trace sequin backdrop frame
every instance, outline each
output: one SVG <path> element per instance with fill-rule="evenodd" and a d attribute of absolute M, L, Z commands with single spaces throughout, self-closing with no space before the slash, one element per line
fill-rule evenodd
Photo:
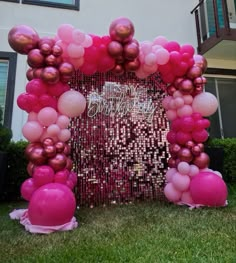
<path fill-rule="evenodd" d="M 72 150 L 73 168 L 78 174 L 78 183 L 75 191 L 78 204 L 81 206 L 90 206 L 90 207 L 115 203 L 122 203 L 135 202 L 143 200 L 160 200 L 165 199 L 163 191 L 165 183 L 165 176 L 168 166 L 167 161 L 169 157 L 168 144 L 166 137 L 169 128 L 169 124 L 163 109 L 161 103 L 166 94 L 165 93 L 166 86 L 157 73 L 152 75 L 145 79 L 140 79 L 136 77 L 134 73 L 128 72 L 121 76 L 117 76 L 110 72 L 104 73 L 99 73 L 89 76 L 77 71 L 74 75 L 70 82 L 71 88 L 79 91 L 88 99 L 89 93 L 94 92 L 101 94 L 104 88 L 105 82 L 117 83 L 122 86 L 135 86 L 138 90 L 145 89 L 147 98 L 151 99 L 156 108 L 155 112 L 151 121 L 145 118 L 134 110 L 124 115 L 117 113 L 107 115 L 99 112 L 95 117 L 88 117 L 88 106 L 82 115 L 71 120 L 70 130 L 72 135 L 70 143 Z"/>

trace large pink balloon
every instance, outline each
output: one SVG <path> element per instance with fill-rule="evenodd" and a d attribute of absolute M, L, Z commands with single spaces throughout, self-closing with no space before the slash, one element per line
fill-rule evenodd
<path fill-rule="evenodd" d="M 218 106 L 218 102 L 216 97 L 212 94 L 208 92 L 204 92 L 195 96 L 192 103 L 193 112 L 195 112 L 199 113 L 203 116 L 208 117 L 206 116 L 210 116 L 216 112 Z"/>
<path fill-rule="evenodd" d="M 193 178 L 190 183 L 190 192 L 194 202 L 197 204 L 200 204 L 208 206 L 212 206 L 216 207 L 219 206 L 223 206 L 226 204 L 227 192 L 227 187 L 223 179 L 213 172 L 200 172 L 200 173 L 193 177 Z"/>
<path fill-rule="evenodd" d="M 74 214 L 76 206 L 76 203 L 74 195 L 70 189 L 66 186 L 62 184 L 58 183 L 51 183 L 45 185 L 41 187 L 36 190 L 31 198 L 28 209 L 28 213 L 30 222 L 34 225 L 49 226 L 55 226 L 62 225 L 66 223 L 70 222 Z"/>
<path fill-rule="evenodd" d="M 83 113 L 86 107 L 86 100 L 84 96 L 79 92 L 74 90 L 71 90 L 64 93 L 59 97 L 58 102 L 58 109 L 60 113 L 69 117 L 74 117 L 78 116 Z"/>

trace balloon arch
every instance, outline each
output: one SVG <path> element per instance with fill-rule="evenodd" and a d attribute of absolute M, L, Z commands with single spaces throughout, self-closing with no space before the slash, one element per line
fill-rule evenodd
<path fill-rule="evenodd" d="M 212 206 L 216 207 L 226 205 L 227 188 L 219 172 L 209 169 L 209 157 L 204 151 L 204 143 L 208 138 L 207 128 L 211 125 L 207 118 L 217 110 L 218 105 L 216 97 L 210 93 L 204 91 L 204 86 L 206 79 L 203 75 L 207 67 L 207 63 L 204 57 L 195 53 L 194 48 L 188 44 L 181 45 L 174 41 L 168 41 L 164 36 L 158 36 L 152 41 L 145 41 L 140 43 L 134 38 L 134 26 L 128 18 L 121 17 L 113 21 L 110 25 L 108 35 L 102 37 L 85 33 L 69 24 L 62 24 L 58 29 L 55 38 L 45 37 L 40 38 L 36 31 L 30 27 L 25 25 L 14 26 L 9 32 L 8 41 L 12 49 L 21 54 L 26 55 L 29 68 L 26 74 L 28 81 L 25 92 L 18 96 L 17 103 L 20 108 L 28 113 L 28 119 L 22 129 L 22 133 L 29 143 L 25 151 L 26 156 L 29 162 L 27 168 L 30 178 L 24 181 L 21 187 L 22 197 L 30 203 L 28 209 L 20 213 L 14 212 L 10 217 L 19 219 L 28 231 L 39 233 L 47 233 L 60 230 L 69 230 L 78 226 L 74 215 L 76 204 L 73 190 L 77 183 L 77 175 L 73 170 L 73 162 L 71 158 L 69 142 L 71 138 L 70 120 L 81 115 L 86 107 L 86 100 L 83 94 L 70 88 L 69 84 L 75 72 L 80 72 L 88 76 L 98 73 L 109 73 L 119 76 L 129 73 L 134 74 L 140 80 L 146 79 L 155 74 L 159 74 L 165 84 L 165 91 L 166 95 L 162 102 L 170 127 L 167 137 L 170 157 L 167 162 L 169 167 L 165 177 L 166 183 L 164 189 L 165 197 L 171 202 L 178 204 L 185 204 L 192 207 L 205 206 Z"/>

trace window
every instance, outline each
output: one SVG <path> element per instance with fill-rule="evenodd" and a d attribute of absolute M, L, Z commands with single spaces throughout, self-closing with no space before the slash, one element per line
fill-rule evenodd
<path fill-rule="evenodd" d="M 0 52 L 0 105 L 3 111 L 3 121 L 4 125 L 10 128 L 11 128 L 12 113 L 13 107 L 14 92 L 15 86 L 16 63 L 17 59 L 17 54 L 13 52 Z"/>
<path fill-rule="evenodd" d="M 25 4 L 39 5 L 43 6 L 52 7 L 62 8 L 69 9 L 79 10 L 79 0 L 22 0 L 22 3 Z"/>
<path fill-rule="evenodd" d="M 211 124 L 209 132 L 212 138 L 227 138 L 236 137 L 236 123 L 234 120 L 236 109 L 236 79 L 234 78 L 212 77 L 208 77 L 206 86 L 205 90 L 213 94 L 217 97 L 219 104 L 217 112 L 210 117 Z"/>

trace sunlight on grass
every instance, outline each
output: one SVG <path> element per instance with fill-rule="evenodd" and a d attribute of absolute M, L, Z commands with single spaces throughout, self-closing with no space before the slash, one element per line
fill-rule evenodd
<path fill-rule="evenodd" d="M 182 262 L 236 262 L 236 191 L 232 188 L 228 199 L 229 205 L 223 208 L 205 208 L 190 210 L 186 207 L 182 207 L 160 202 L 153 202 L 125 205 L 117 205 L 108 207 L 82 208 L 75 213 L 79 223 L 79 227 L 71 232 L 59 232 L 48 235 L 37 235 L 26 232 L 19 222 L 10 220 L 8 213 L 15 208 L 27 207 L 25 203 L 5 204 L 0 204 L 0 262 L 113 262 Z"/>

